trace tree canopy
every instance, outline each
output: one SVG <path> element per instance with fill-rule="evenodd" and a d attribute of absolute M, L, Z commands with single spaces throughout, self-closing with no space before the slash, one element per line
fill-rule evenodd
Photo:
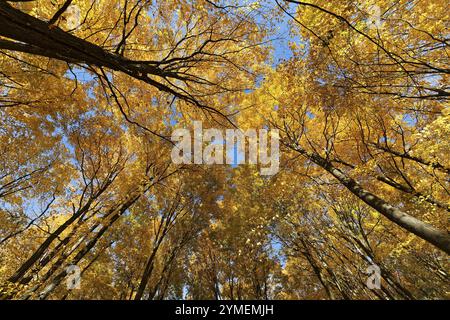
<path fill-rule="evenodd" d="M 337 1 L 249 0 L 0 0 L 0 299 L 448 299 L 450 239 L 448 228 L 450 205 L 450 88 L 449 13 L 447 1 L 393 0 Z M 261 175 L 259 163 L 211 165 L 174 163 L 171 157 L 173 130 L 191 128 L 196 120 L 206 128 L 279 130 L 280 170 L 272 176 Z M 380 271 L 380 288 L 367 287 L 368 269 L 375 264 Z M 80 274 L 79 289 L 67 285 L 74 265 Z M 248 149 L 235 157 L 249 158 Z"/>

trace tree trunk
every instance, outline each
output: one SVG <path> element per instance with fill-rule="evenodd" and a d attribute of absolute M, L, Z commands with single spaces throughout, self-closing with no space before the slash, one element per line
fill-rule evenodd
<path fill-rule="evenodd" d="M 324 169 L 332 175 L 351 192 L 368 205 L 376 210 L 391 221 L 437 247 L 448 254 L 450 254 L 450 237 L 447 232 L 438 229 L 394 207 L 374 194 L 361 187 L 359 183 L 331 164 L 331 162 L 317 154 L 308 152 L 296 145 L 292 148 L 310 160 Z"/>

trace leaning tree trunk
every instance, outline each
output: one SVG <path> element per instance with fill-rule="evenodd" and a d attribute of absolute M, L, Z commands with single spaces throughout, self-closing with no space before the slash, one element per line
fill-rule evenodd
<path fill-rule="evenodd" d="M 355 180 L 339 169 L 333 166 L 331 162 L 315 153 L 310 153 L 297 145 L 292 147 L 295 150 L 310 160 L 324 169 L 332 175 L 353 194 L 387 218 L 398 225 L 430 243 L 450 255 L 450 237 L 447 232 L 439 230 L 431 225 L 420 220 L 410 215 L 391 205 L 376 195 L 366 190 Z"/>

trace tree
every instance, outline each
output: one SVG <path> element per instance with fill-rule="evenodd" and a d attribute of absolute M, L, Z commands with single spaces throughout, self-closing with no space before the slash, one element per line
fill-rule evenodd
<path fill-rule="evenodd" d="M 450 210 L 450 124 L 448 76 L 448 12 L 445 1 L 349 1 L 336 3 L 322 0 L 299 1 L 183 0 L 106 0 L 0 1 L 0 299 L 113 299 L 130 300 L 155 299 L 442 299 L 448 297 L 449 253 L 448 214 Z M 279 130 L 280 142 L 280 170 L 272 176 L 261 176 L 261 164 L 175 164 L 171 157 L 174 143 L 170 138 L 175 129 L 191 129 L 196 120 L 205 128 L 242 130 L 255 129 Z M 379 290 L 366 285 L 372 267 L 379 271 Z M 67 285 L 74 268 L 80 272 L 80 290 Z M 235 152 L 235 158 L 249 160 L 250 149 Z M 213 144 L 226 144 L 218 138 Z"/>

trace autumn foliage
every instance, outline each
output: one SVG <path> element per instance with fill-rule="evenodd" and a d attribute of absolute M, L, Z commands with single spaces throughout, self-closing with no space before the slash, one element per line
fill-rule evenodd
<path fill-rule="evenodd" d="M 450 239 L 448 229 L 450 206 L 449 10 L 447 1 L 387 0 L 344 1 L 146 0 L 0 0 L 0 299 L 448 299 Z M 280 171 L 273 176 L 262 176 L 258 164 L 225 165 L 173 164 L 171 133 L 178 128 L 191 128 L 194 121 L 202 121 L 204 127 L 224 129 L 270 128 L 280 130 Z M 380 267 L 381 288 L 367 288 L 368 266 Z M 78 290 L 67 287 L 71 266 L 78 266 L 81 278 Z"/>

